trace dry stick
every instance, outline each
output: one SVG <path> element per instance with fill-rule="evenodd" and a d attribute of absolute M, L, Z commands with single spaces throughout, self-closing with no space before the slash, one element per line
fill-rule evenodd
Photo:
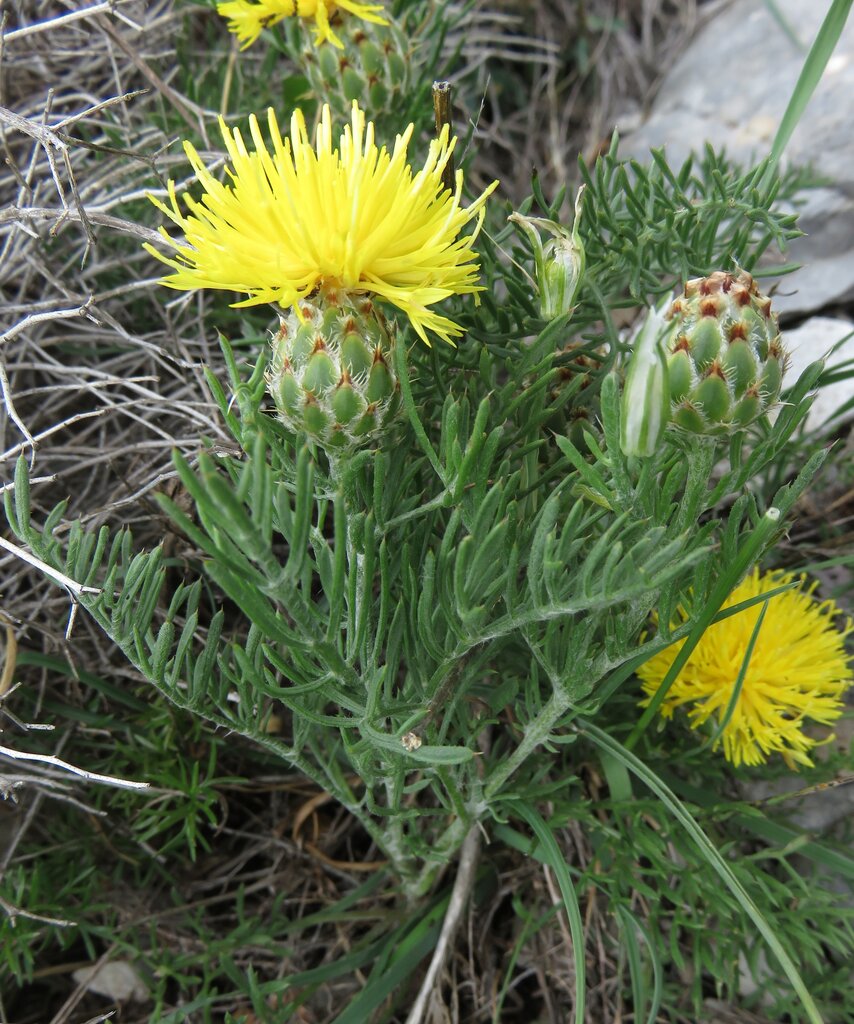
<path fill-rule="evenodd" d="M 125 789 L 150 789 L 150 784 L 146 782 L 136 782 L 85 770 L 69 763 L 53 755 L 48 755 L 19 751 L 0 745 L 0 756 L 4 756 L 14 760 L 30 761 L 46 764 L 63 769 L 86 780 Z"/>
<path fill-rule="evenodd" d="M 440 934 L 430 965 L 415 1002 L 406 1020 L 406 1024 L 422 1024 L 427 1008 L 427 1003 L 434 991 L 434 987 L 445 965 L 464 909 L 474 884 L 477 863 L 479 857 L 481 836 L 479 827 L 476 823 L 469 831 L 463 843 L 457 874 Z"/>
<path fill-rule="evenodd" d="M 5 344 L 27 327 L 48 320 L 85 316 L 97 324 L 97 320 L 88 310 L 90 299 L 81 306 L 70 309 L 31 314 L 0 336 L 0 345 Z M 24 437 L 31 450 L 30 467 L 35 462 L 36 440 L 20 417 L 15 407 L 7 374 L 4 360 L 0 356 L 0 391 L 9 416 Z"/>
<path fill-rule="evenodd" d="M 75 138 L 67 133 L 66 129 L 93 114 L 98 114 L 110 106 L 114 106 L 118 103 L 125 103 L 130 99 L 134 99 L 138 96 L 147 95 L 148 89 L 134 89 L 129 92 L 124 92 L 119 96 L 112 96 L 108 99 L 104 99 L 87 107 L 85 111 L 81 111 L 77 114 L 72 114 L 50 126 L 50 130 L 56 132 L 63 142 L 73 142 L 85 144 L 83 139 Z M 126 153 L 116 149 L 115 153 Z"/>
<path fill-rule="evenodd" d="M 86 237 L 86 244 L 81 260 L 81 268 L 85 265 L 90 248 L 95 245 L 95 238 L 80 196 L 72 166 L 68 147 L 64 143 L 56 146 L 61 155 L 73 201 Z M 48 162 L 54 182 L 59 193 L 64 213 L 68 212 L 69 208 L 64 195 L 54 155 L 52 146 L 42 143 Z M 50 115 L 54 98 L 54 91 L 52 87 L 48 92 L 47 101 L 43 115 L 44 126 L 57 142 L 61 142 L 46 121 Z M 56 233 L 64 223 L 65 218 L 61 217 L 51 230 L 52 235 Z"/>
<path fill-rule="evenodd" d="M 30 827 L 45 797 L 44 789 L 37 788 L 35 795 L 31 802 L 27 805 L 23 819 L 6 844 L 5 848 L 0 856 L 0 880 L 11 863 L 18 847 L 24 836 Z M 56 748 L 57 752 L 61 751 L 68 742 L 72 734 L 72 730 L 70 729 L 58 737 Z"/>
<path fill-rule="evenodd" d="M 85 8 L 42 21 L 31 24 L 4 34 L 4 41 L 8 43 L 25 36 L 49 30 L 53 30 L 61 26 L 86 17 L 103 12 L 111 12 L 118 4 L 131 2 L 131 0 L 103 0 L 103 2 L 97 3 Z"/>
<path fill-rule="evenodd" d="M 57 481 L 57 474 L 52 474 L 47 476 L 33 477 L 29 477 L 29 484 L 53 483 Z M 8 491 L 14 490 L 15 486 L 14 479 L 0 485 L 0 495 Z M 22 444 L 20 447 L 23 448 Z"/>
<path fill-rule="evenodd" d="M 29 315 L 0 335 L 0 345 L 9 341 L 26 328 L 45 321 L 60 319 L 73 318 L 79 316 L 85 316 L 93 322 L 100 325 L 100 321 L 90 313 L 89 308 L 93 298 L 89 298 L 83 305 L 65 309 L 47 311 Z"/>
<path fill-rule="evenodd" d="M 63 210 L 63 214 L 67 215 L 69 209 L 56 161 L 55 154 L 59 152 L 66 172 L 74 206 L 86 234 L 87 244 L 83 257 L 84 264 L 90 247 L 96 242 L 80 197 L 73 171 L 67 146 L 51 126 L 44 124 L 40 125 L 5 108 L 0 107 L 0 122 L 33 138 L 44 150 Z M 53 91 L 50 90 L 43 117 L 48 117 L 53 100 Z M 64 221 L 62 215 L 52 230 L 56 232 Z"/>
<path fill-rule="evenodd" d="M 76 922 L 48 917 L 32 913 L 15 906 L 9 903 L 0 896 L 0 907 L 14 925 L 15 918 L 19 917 L 49 924 L 61 927 L 72 927 Z"/>
<path fill-rule="evenodd" d="M 222 96 L 220 106 L 220 116 L 224 119 L 228 112 L 228 103 L 233 79 L 234 71 L 238 57 L 238 40 L 236 36 L 233 36 L 227 64 L 223 81 L 222 92 Z"/>
<path fill-rule="evenodd" d="M 42 125 L 20 115 L 4 107 L 0 107 L 0 122 L 33 138 L 46 149 L 54 148 L 61 151 L 65 149 L 65 143 L 55 135 L 50 126 Z"/>
<path fill-rule="evenodd" d="M 548 865 L 544 863 L 543 868 L 543 873 L 549 893 L 553 903 L 558 906 L 563 906 L 563 900 L 560 892 L 554 880 L 552 872 Z M 557 915 L 559 928 L 566 948 L 568 962 L 572 964 L 573 941 L 568 926 L 565 912 Z"/>
<path fill-rule="evenodd" d="M 56 1013 L 51 1019 L 50 1024 L 65 1024 L 68 1020 L 71 1013 L 88 992 L 87 985 L 80 981 Z M 113 943 L 92 966 L 91 980 L 110 960 L 118 949 L 118 943 Z M 99 1018 L 95 1018 L 96 1023 Z M 91 1021 L 85 1023 L 91 1024 Z"/>
<path fill-rule="evenodd" d="M 71 416 L 34 435 L 33 442 L 37 444 L 54 433 L 78 422 L 103 416 L 115 407 L 105 407 Z M 26 441 L 17 444 L 0 454 L 0 464 L 18 456 L 30 442 Z M 53 475 L 49 477 L 39 478 L 38 482 L 53 481 L 57 478 Z M 0 492 L 15 487 L 13 483 L 0 487 Z M 35 479 L 30 479 L 31 484 L 37 482 Z"/>
<path fill-rule="evenodd" d="M 104 15 L 96 15 L 95 22 L 110 39 L 128 58 L 134 65 L 175 109 L 193 131 L 199 130 L 207 143 L 207 138 L 204 125 L 204 111 L 200 107 L 178 94 L 161 78 L 148 65 L 113 27 Z"/>
<path fill-rule="evenodd" d="M 12 724 L 22 732 L 40 731 L 41 732 L 55 732 L 55 725 L 48 723 L 38 723 L 24 722 L 11 712 L 8 707 L 3 706 L 2 709 L 3 716 L 7 718 Z M 10 688 L 7 692 L 0 694 L 0 702 L 5 703 L 5 701 L 15 693 L 21 685 L 20 681 Z M 0 777 L 0 785 L 5 782 L 14 777 L 5 774 Z M 14 673 L 14 666 L 13 664 L 10 674 Z"/>
<path fill-rule="evenodd" d="M 66 190 L 62 185 L 53 151 L 59 151 L 68 168 L 66 143 L 55 136 L 47 125 L 40 125 L 0 106 L 0 125 L 6 126 L 32 138 L 41 146 L 44 152 L 63 212 L 67 211 Z M 42 117 L 47 118 L 54 95 L 51 89 L 47 95 L 47 103 Z M 8 159 L 9 166 L 14 166 L 14 161 Z M 24 181 L 24 185 L 29 191 L 31 187 Z M 4 145 L 6 136 L 4 131 L 3 136 Z M 85 226 L 85 214 L 82 220 Z"/>
<path fill-rule="evenodd" d="M 451 105 L 451 87 L 448 81 L 435 81 L 432 86 L 432 93 L 436 131 L 437 137 L 441 137 L 443 129 L 447 125 L 449 138 L 453 132 Z M 453 193 L 455 189 L 455 175 L 453 154 L 451 153 L 443 169 L 441 177 L 443 187 Z"/>
<path fill-rule="evenodd" d="M 0 393 L 8 415 L 24 437 L 31 450 L 30 466 L 32 467 L 35 457 L 36 443 L 33 436 L 17 412 L 11 394 L 11 389 L 6 371 L 4 359 L 0 355 Z"/>
<path fill-rule="evenodd" d="M 6 640 L 3 669 L 0 675 L 0 698 L 7 694 L 12 684 L 17 663 L 17 639 L 12 623 L 4 614 L 0 612 L 0 621 L 5 626 Z"/>
<path fill-rule="evenodd" d="M 71 601 L 71 607 L 65 633 L 65 639 L 69 640 L 72 632 L 79 604 L 79 596 L 86 593 L 99 595 L 103 589 L 80 584 L 30 553 L 0 536 L 0 546 L 41 571 L 68 590 Z M 2 371 L 2 363 L 0 363 L 0 371 Z"/>
<path fill-rule="evenodd" d="M 49 146 L 62 147 L 63 159 L 70 178 L 73 193 L 77 199 L 76 186 L 71 169 L 67 146 L 74 146 L 98 153 L 107 153 L 143 163 L 156 173 L 155 160 L 159 153 L 149 155 L 102 144 L 93 143 L 68 133 L 66 129 L 79 121 L 114 105 L 127 102 L 139 96 L 148 95 L 149 89 L 138 89 L 114 96 L 93 105 L 50 126 L 35 126 L 35 132 L 31 130 L 32 122 L 0 106 L 0 120 L 34 138 L 46 149 L 51 167 L 55 172 L 55 165 L 51 162 Z M 21 187 L 28 190 L 27 184 L 22 178 L 13 161 L 7 157 L 7 164 Z M 54 172 L 54 178 L 64 209 L 67 209 L 61 185 Z"/>
<path fill-rule="evenodd" d="M 29 220 L 38 221 L 57 220 L 61 217 L 65 220 L 83 220 L 75 210 L 61 211 L 48 207 L 9 207 L 0 211 L 0 226 L 11 221 Z M 114 230 L 135 236 L 152 243 L 164 244 L 164 237 L 157 231 L 111 215 L 89 210 L 86 215 L 90 223 L 106 226 Z"/>
<path fill-rule="evenodd" d="M 57 166 L 55 162 L 54 151 L 58 151 L 62 155 L 64 160 L 67 155 L 67 148 L 64 142 L 56 136 L 48 125 L 37 123 L 1 106 L 0 109 L 0 123 L 31 137 L 43 148 L 47 159 L 60 201 L 64 209 L 67 207 L 65 192 L 60 179 Z M 47 104 L 43 117 L 47 117 L 53 100 L 53 93 L 51 89 L 48 94 Z"/>

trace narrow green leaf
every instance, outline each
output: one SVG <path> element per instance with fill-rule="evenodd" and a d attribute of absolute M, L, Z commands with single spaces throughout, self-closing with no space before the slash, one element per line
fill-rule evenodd
<path fill-rule="evenodd" d="M 441 481 L 445 483 L 442 465 L 436 452 L 429 440 L 422 424 L 419 412 L 415 405 L 409 379 L 405 345 L 401 340 L 394 347 L 393 357 L 398 380 L 400 386 L 402 402 L 417 440 Z"/>
<path fill-rule="evenodd" d="M 772 145 L 769 167 L 765 179 L 766 183 L 773 169 L 777 164 L 821 79 L 843 30 L 852 6 L 852 0 L 833 0 L 805 61 L 800 75 Z"/>
<path fill-rule="evenodd" d="M 511 806 L 532 828 L 544 851 L 545 861 L 554 872 L 563 898 L 569 924 L 572 941 L 575 982 L 574 1000 L 575 1004 L 575 1024 L 584 1024 L 586 988 L 585 945 L 584 929 L 577 896 L 564 857 L 559 848 L 552 832 L 535 809 L 522 801 L 514 801 Z"/>
<path fill-rule="evenodd" d="M 709 627 L 723 604 L 742 576 L 755 561 L 771 537 L 779 529 L 780 513 L 777 508 L 772 507 L 745 541 L 739 554 L 720 576 L 685 642 L 673 662 L 665 677 L 626 742 L 626 749 L 632 750 L 659 709 L 672 685 L 686 664 L 703 634 Z"/>

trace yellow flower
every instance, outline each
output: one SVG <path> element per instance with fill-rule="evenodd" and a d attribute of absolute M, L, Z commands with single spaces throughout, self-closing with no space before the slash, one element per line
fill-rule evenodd
<path fill-rule="evenodd" d="M 319 45 L 327 40 L 340 49 L 344 45 L 331 27 L 331 17 L 338 8 L 364 20 L 378 24 L 389 24 L 379 13 L 384 9 L 382 3 L 366 3 L 355 0 L 256 0 L 229 0 L 217 4 L 218 13 L 229 20 L 228 30 L 237 35 L 243 50 L 256 41 L 262 30 L 289 17 L 315 18 L 315 44 Z"/>
<path fill-rule="evenodd" d="M 188 215 L 180 211 L 173 181 L 169 183 L 169 206 L 151 197 L 156 206 L 183 230 L 186 241 L 174 241 L 162 227 L 161 234 L 178 256 L 170 259 L 147 244 L 145 249 L 175 270 L 160 283 L 178 289 L 212 288 L 249 293 L 236 307 L 271 302 L 288 308 L 326 284 L 352 294 L 371 293 L 402 309 L 426 344 L 428 329 L 449 343 L 463 333 L 456 323 L 428 308 L 451 295 L 476 294 L 479 267 L 472 246 L 483 220 L 485 200 L 498 183 L 494 181 L 468 208 L 461 207 L 462 172 L 457 172 L 454 192 L 444 188 L 440 179 L 456 143 L 445 126 L 439 139 L 432 141 L 424 167 L 414 175 L 406 159 L 413 126 L 397 136 L 392 153 L 374 144 L 374 128 L 354 101 L 351 120 L 333 149 L 330 109 L 324 106 L 312 147 L 301 110 L 292 115 L 290 139 L 282 140 L 273 109 L 267 111 L 272 153 L 267 148 L 254 115 L 249 120 L 254 151 L 247 150 L 239 130 L 220 125 L 231 162 L 225 184 L 212 177 L 190 142 L 183 145 L 204 192 L 200 202 L 184 195 Z M 457 238 L 464 225 L 476 221 L 470 234 Z"/>
<path fill-rule="evenodd" d="M 853 680 L 843 640 L 854 628 L 849 618 L 840 632 L 833 620 L 842 613 L 831 599 L 821 603 L 812 596 L 817 584 L 806 585 L 806 577 L 772 571 L 760 576 L 758 568 L 730 594 L 723 607 L 728 608 L 798 579 L 798 586 L 769 599 L 738 697 L 721 737 L 726 758 L 736 765 L 756 765 L 765 762 L 769 754 L 780 753 L 790 768 L 812 764 L 808 754 L 818 741 L 802 732 L 807 719 L 829 726 L 843 710 L 842 696 Z M 704 634 L 670 688 L 660 710 L 669 719 L 677 707 L 688 704 L 691 728 L 699 728 L 711 718 L 716 729 L 725 718 L 763 603 L 759 603 L 711 626 Z M 664 679 L 684 641 L 678 642 L 651 657 L 638 671 L 645 693 L 652 698 Z M 680 608 L 680 622 L 689 619 L 688 611 Z"/>

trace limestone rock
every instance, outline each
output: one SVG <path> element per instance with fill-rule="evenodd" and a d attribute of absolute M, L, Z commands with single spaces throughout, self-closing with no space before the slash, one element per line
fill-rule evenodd
<path fill-rule="evenodd" d="M 712 17 L 666 74 L 647 121 L 623 140 L 622 155 L 645 159 L 650 148 L 665 145 L 670 163 L 679 165 L 691 151 L 701 152 L 706 140 L 744 165 L 767 155 L 809 49 L 828 7 L 809 0 L 778 0 L 773 6 L 760 0 L 738 0 Z M 799 225 L 808 235 L 792 243 L 786 258 L 805 266 L 785 280 L 774 307 L 781 315 L 800 315 L 854 299 L 854 106 L 854 18 L 850 18 L 822 79 L 784 154 L 784 163 L 811 167 L 825 185 L 804 192 Z M 776 6 L 800 45 L 792 39 L 771 11 Z"/>
<path fill-rule="evenodd" d="M 89 991 L 106 997 L 117 1003 L 128 1001 L 145 1001 L 149 996 L 148 988 L 137 972 L 133 965 L 125 961 L 114 961 L 98 965 L 98 964 L 75 970 L 71 976 L 77 983 L 86 987 Z"/>
<path fill-rule="evenodd" d="M 826 317 L 812 317 L 797 328 L 786 330 L 784 334 L 785 343 L 790 352 L 790 363 L 785 380 L 787 386 L 793 384 L 810 363 L 823 356 L 827 356 L 827 367 L 832 368 L 854 360 L 854 323 L 848 320 Z M 854 376 L 824 386 L 817 393 L 807 419 L 807 429 L 811 431 L 829 432 L 854 419 L 854 406 L 844 410 L 844 405 L 854 399 Z M 778 297 L 774 298 L 774 306 L 778 304 Z"/>

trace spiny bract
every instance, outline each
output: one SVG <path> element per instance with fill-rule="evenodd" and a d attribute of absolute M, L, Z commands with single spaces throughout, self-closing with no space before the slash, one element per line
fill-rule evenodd
<path fill-rule="evenodd" d="M 782 343 L 776 315 L 771 310 L 771 299 L 761 294 L 751 274 L 741 271 L 736 274 L 718 271 L 708 277 L 688 280 L 683 294 L 672 303 L 666 316 L 676 324 L 668 349 L 668 368 L 673 423 L 696 434 L 723 435 L 747 426 L 770 408 L 779 397 L 788 358 Z"/>
<path fill-rule="evenodd" d="M 308 80 L 311 95 L 328 104 L 337 116 L 346 118 L 355 99 L 370 117 L 375 119 L 393 110 L 410 88 L 411 76 L 412 47 L 398 25 L 393 22 L 379 24 L 351 19 L 338 30 L 342 47 L 314 47 L 297 25 L 291 26 L 288 36 L 292 51 L 300 53 L 300 63 Z"/>
<path fill-rule="evenodd" d="M 274 337 L 268 387 L 282 421 L 294 432 L 303 431 L 324 447 L 333 450 L 355 447 L 366 442 L 393 417 L 399 406 L 399 390 L 391 363 L 394 336 L 383 314 L 369 297 L 326 287 L 311 299 L 303 300 L 280 321 L 280 329 Z"/>

